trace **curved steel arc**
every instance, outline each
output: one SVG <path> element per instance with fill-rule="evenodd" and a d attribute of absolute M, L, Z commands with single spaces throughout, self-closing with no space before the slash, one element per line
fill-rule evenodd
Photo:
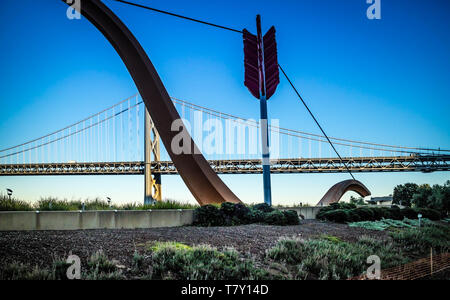
<path fill-rule="evenodd" d="M 233 202 L 237 203 L 242 201 L 228 188 L 212 169 L 201 153 L 189 134 L 184 135 L 184 141 L 190 142 L 191 148 L 190 154 L 175 154 L 171 148 L 172 139 L 179 133 L 171 130 L 172 123 L 180 117 L 165 88 L 156 70 L 141 45 L 126 26 L 108 7 L 98 0 L 81 0 L 81 14 L 95 26 L 108 40 L 120 56 L 132 77 L 157 129 L 169 155 L 186 185 L 200 205 L 211 203 Z"/>
<path fill-rule="evenodd" d="M 346 180 L 336 184 L 328 190 L 328 191 L 324 196 L 318 203 L 317 206 L 322 206 L 327 205 L 338 202 L 347 191 L 353 191 L 357 193 L 362 197 L 366 197 L 372 194 L 370 192 L 364 184 L 359 181 L 355 180 Z"/>

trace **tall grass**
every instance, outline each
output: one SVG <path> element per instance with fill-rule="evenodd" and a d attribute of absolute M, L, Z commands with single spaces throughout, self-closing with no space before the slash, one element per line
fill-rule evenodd
<path fill-rule="evenodd" d="M 30 211 L 34 209 L 32 205 L 29 203 L 25 201 L 13 198 L 10 198 L 9 196 L 2 194 L 0 194 L 0 211 Z"/>
<path fill-rule="evenodd" d="M 42 198 L 35 203 L 31 204 L 25 201 L 13 198 L 9 199 L 8 196 L 0 194 L 0 211 L 29 211 L 33 210 L 46 211 L 71 211 L 82 210 L 84 205 L 84 210 L 147 210 L 152 209 L 156 210 L 161 209 L 194 209 L 198 207 L 198 205 L 167 199 L 163 201 L 156 202 L 155 204 L 147 205 L 134 203 L 118 204 L 113 204 L 111 205 L 107 202 L 99 198 L 92 199 L 88 199 L 84 201 L 80 200 L 74 200 L 60 199 L 53 197 L 48 197 Z"/>
<path fill-rule="evenodd" d="M 134 204 L 136 203 L 129 204 L 125 204 L 118 207 L 118 209 L 125 210 L 133 210 L 164 209 L 194 209 L 198 207 L 199 207 L 199 205 L 193 204 L 191 204 L 187 202 L 180 202 L 170 199 L 166 199 L 163 201 L 158 201 L 153 204 L 146 205 L 142 204 Z"/>

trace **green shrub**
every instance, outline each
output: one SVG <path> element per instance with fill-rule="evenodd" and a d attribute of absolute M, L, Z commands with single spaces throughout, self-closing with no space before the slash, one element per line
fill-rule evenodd
<path fill-rule="evenodd" d="M 413 209 L 408 207 L 401 209 L 401 213 L 404 218 L 411 219 L 417 219 L 418 213 Z"/>
<path fill-rule="evenodd" d="M 404 251 L 412 255 L 421 256 L 427 255 L 430 251 L 430 248 L 439 253 L 442 253 L 450 251 L 450 227 L 445 225 L 434 225 L 417 228 L 413 228 L 404 230 L 397 232 L 391 232 L 390 234 L 394 242 Z"/>
<path fill-rule="evenodd" d="M 287 225 L 287 221 L 286 217 L 284 213 L 278 210 L 277 210 L 266 214 L 264 221 L 264 223 L 271 225 L 281 225 L 279 226 Z"/>
<path fill-rule="evenodd" d="M 116 265 L 112 262 L 111 262 L 101 249 L 95 253 L 91 255 L 87 262 L 87 266 L 89 271 L 96 271 L 98 274 L 103 273 L 111 273 L 115 271 L 116 271 Z"/>
<path fill-rule="evenodd" d="M 358 241 L 354 243 L 325 239 L 301 241 L 303 240 L 281 239 L 276 246 L 270 249 L 267 253 L 267 257 L 276 261 L 283 262 L 297 267 L 299 277 L 305 278 L 305 274 L 317 279 L 345 279 L 360 275 L 367 269 L 366 259 L 371 255 L 379 255 L 383 269 L 404 263 L 407 259 L 400 255 L 395 249 L 393 243 L 386 241 L 380 241 L 366 237 L 361 237 Z"/>
<path fill-rule="evenodd" d="M 340 204 L 338 203 L 334 203 L 330 206 L 321 208 L 316 217 L 317 219 L 340 223 L 355 222 L 374 221 L 383 219 L 389 219 L 401 221 L 405 218 L 412 219 L 417 218 L 417 215 L 420 211 L 425 219 L 426 218 L 433 220 L 439 220 L 442 216 L 438 211 L 431 209 L 413 209 L 409 208 L 401 209 L 397 206 L 387 207 L 360 207 L 351 209 L 351 205 L 344 203 Z"/>
<path fill-rule="evenodd" d="M 182 247 L 173 247 L 170 243 L 166 245 L 160 242 L 159 248 L 151 252 L 151 264 L 153 268 L 152 279 L 200 280 L 250 280 L 275 279 L 268 272 L 255 266 L 254 261 L 250 258 L 242 258 L 238 252 L 232 249 L 228 249 L 222 252 L 208 246 Z"/>
<path fill-rule="evenodd" d="M 141 255 L 135 250 L 133 257 L 132 264 L 135 269 L 139 269 L 143 264 L 144 260 L 144 256 Z"/>
<path fill-rule="evenodd" d="M 361 220 L 361 218 L 359 214 L 357 213 L 356 209 L 348 209 L 347 211 L 346 209 L 347 216 L 348 214 L 347 222 L 357 222 Z"/>
<path fill-rule="evenodd" d="M 263 212 L 257 209 L 251 208 L 250 208 L 249 212 L 245 217 L 246 223 L 249 224 L 264 223 L 266 213 Z"/>
<path fill-rule="evenodd" d="M 341 203 L 337 203 L 339 204 L 339 208 L 342 209 L 354 209 L 358 207 L 354 204 L 352 203 L 348 203 L 342 202 Z"/>
<path fill-rule="evenodd" d="M 226 203 L 222 203 L 220 210 L 221 211 L 223 216 L 224 216 L 224 225 L 232 226 L 233 225 L 248 224 L 249 219 L 248 215 L 250 214 L 250 209 L 246 206 L 245 205 L 240 203 L 236 204 L 228 202 L 224 202 Z"/>
<path fill-rule="evenodd" d="M 358 208 L 354 209 L 354 212 L 358 215 L 360 220 L 364 220 L 371 221 L 375 220 L 375 215 L 373 211 L 369 208 L 363 207 Z"/>
<path fill-rule="evenodd" d="M 53 272 L 52 273 L 53 276 L 52 277 L 53 280 L 67 280 L 67 270 L 71 265 L 71 263 L 67 263 L 66 261 L 58 259 L 56 259 L 53 261 L 52 268 Z"/>
<path fill-rule="evenodd" d="M 299 216 L 295 210 L 285 210 L 287 211 L 283 211 L 283 213 L 286 219 L 286 225 L 296 225 L 300 224 Z"/>
<path fill-rule="evenodd" d="M 330 211 L 334 210 L 334 208 L 330 206 L 326 206 L 322 208 L 318 211 L 318 212 L 316 216 L 317 219 L 322 220 L 326 220 L 325 218 L 325 214 Z"/>
<path fill-rule="evenodd" d="M 276 210 L 265 204 L 260 204 L 250 207 L 250 208 L 241 203 L 224 203 L 219 207 L 212 205 L 207 205 L 197 208 L 194 213 L 194 225 L 199 226 L 232 226 L 236 225 L 260 223 L 270 225 L 278 225 L 282 226 L 289 225 L 298 225 L 299 221 L 297 213 L 294 211 L 284 211 Z"/>
<path fill-rule="evenodd" d="M 384 219 L 377 221 L 366 221 L 349 223 L 349 227 L 359 227 L 371 230 L 383 231 L 390 228 L 413 228 L 419 226 L 419 221 L 405 218 L 402 221 L 389 219 Z M 427 219 L 422 219 L 422 226 L 431 226 L 435 224 Z"/>
<path fill-rule="evenodd" d="M 225 219 L 223 214 L 220 209 L 213 205 L 206 205 L 198 208 L 194 211 L 194 220 L 193 224 L 197 226 L 223 226 L 225 222 Z"/>
<path fill-rule="evenodd" d="M 334 210 L 326 211 L 321 217 L 325 220 L 338 223 L 343 223 L 348 222 L 349 218 L 349 215 L 348 210 L 341 209 L 338 209 Z"/>
<path fill-rule="evenodd" d="M 416 214 L 416 218 L 418 213 L 422 214 L 422 217 L 425 218 L 435 221 L 440 220 L 441 218 L 441 213 L 438 211 L 433 209 L 425 208 L 416 208 L 415 210 Z"/>
<path fill-rule="evenodd" d="M 91 255 L 87 262 L 87 270 L 82 274 L 83 279 L 90 280 L 120 280 L 125 279 L 120 269 L 119 271 L 116 265 L 114 262 L 109 260 L 102 250 L 100 250 Z"/>
<path fill-rule="evenodd" d="M 45 269 L 42 269 L 37 266 L 33 267 L 28 266 L 20 263 L 15 262 L 7 265 L 0 270 L 0 280 L 52 280 L 53 278 L 51 272 Z"/>
<path fill-rule="evenodd" d="M 374 218 L 374 220 L 382 220 L 380 219 L 384 218 L 384 212 L 382 208 L 378 207 L 367 207 L 372 211 Z"/>
<path fill-rule="evenodd" d="M 402 220 L 403 218 L 403 216 L 401 210 L 398 206 L 391 206 L 393 207 L 389 208 L 390 215 L 390 219 L 398 220 Z"/>
<path fill-rule="evenodd" d="M 275 209 L 267 204 L 265 203 L 262 203 L 254 205 L 253 204 L 252 208 L 263 212 L 265 213 L 269 213 L 274 211 Z"/>

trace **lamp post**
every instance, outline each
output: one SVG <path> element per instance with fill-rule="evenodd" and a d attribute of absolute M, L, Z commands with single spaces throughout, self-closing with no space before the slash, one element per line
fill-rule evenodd
<path fill-rule="evenodd" d="M 13 193 L 13 190 L 12 190 L 8 188 L 6 189 L 7 191 L 7 195 L 9 196 L 9 200 L 11 200 L 11 197 Z"/>

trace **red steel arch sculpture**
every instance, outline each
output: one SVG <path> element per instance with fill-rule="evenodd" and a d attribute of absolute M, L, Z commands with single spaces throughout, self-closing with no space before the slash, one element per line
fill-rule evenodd
<path fill-rule="evenodd" d="M 347 191 L 353 191 L 357 193 L 362 197 L 366 197 L 372 194 L 370 192 L 364 184 L 359 181 L 355 180 L 346 180 L 336 184 L 328 190 L 328 191 L 318 203 L 317 206 L 322 206 L 327 205 L 338 202 Z"/>
<path fill-rule="evenodd" d="M 80 0 L 81 14 L 95 26 L 109 41 L 121 58 L 133 79 L 169 155 L 186 185 L 200 205 L 215 203 L 231 202 L 238 203 L 242 201 L 230 190 L 212 169 L 197 147 L 189 134 L 184 135 L 184 141 L 190 141 L 191 149 L 190 153 L 175 154 L 171 148 L 172 141 L 177 132 L 171 130 L 172 123 L 180 118 L 156 70 L 141 45 L 126 26 L 112 11 L 99 0 Z"/>

